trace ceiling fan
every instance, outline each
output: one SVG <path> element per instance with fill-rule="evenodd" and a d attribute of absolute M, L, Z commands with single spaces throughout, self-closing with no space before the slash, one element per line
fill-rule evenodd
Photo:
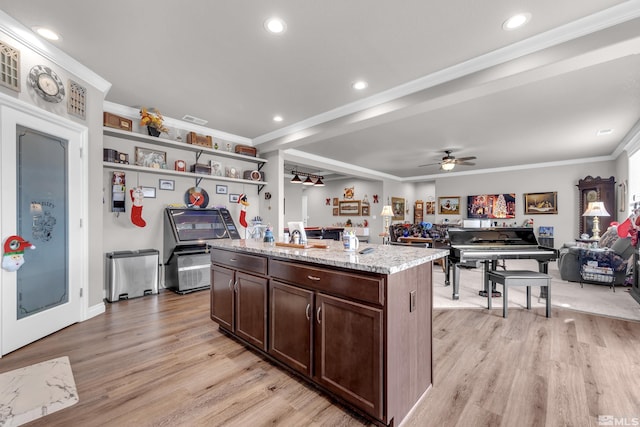
<path fill-rule="evenodd" d="M 440 165 L 441 170 L 449 171 L 453 169 L 457 165 L 465 165 L 472 166 L 476 164 L 469 160 L 475 160 L 477 156 L 471 156 L 467 157 L 457 158 L 451 155 L 452 150 L 443 150 L 446 154 L 440 162 L 428 164 L 420 165 L 417 167 L 421 167 L 433 165 Z"/>

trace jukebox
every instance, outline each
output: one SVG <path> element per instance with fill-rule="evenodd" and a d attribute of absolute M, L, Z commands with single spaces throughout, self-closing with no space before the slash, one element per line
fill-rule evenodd
<path fill-rule="evenodd" d="M 173 290 L 178 293 L 185 293 L 208 288 L 210 287 L 210 266 L 209 241 L 215 239 L 241 239 L 238 231 L 228 210 L 224 208 L 193 209 L 168 207 L 165 211 L 164 220 L 163 253 L 163 260 L 165 275 L 165 287 Z"/>

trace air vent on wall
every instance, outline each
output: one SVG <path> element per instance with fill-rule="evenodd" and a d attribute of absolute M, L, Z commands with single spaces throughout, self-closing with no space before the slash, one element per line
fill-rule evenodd
<path fill-rule="evenodd" d="M 183 116 L 182 120 L 196 124 L 200 125 L 204 125 L 209 121 L 202 119 L 189 115 L 184 115 L 186 116 Z"/>

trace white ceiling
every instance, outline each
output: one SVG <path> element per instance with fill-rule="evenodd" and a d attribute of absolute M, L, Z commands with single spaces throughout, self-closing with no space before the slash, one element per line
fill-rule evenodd
<path fill-rule="evenodd" d="M 437 166 L 421 167 L 417 165 L 437 162 L 448 148 L 458 157 L 477 156 L 476 166 L 457 166 L 453 173 L 530 164 L 591 159 L 616 155 L 640 118 L 640 0 L 494 0 L 487 2 L 464 0 L 406 0 L 400 3 L 378 0 L 252 0 L 214 1 L 206 0 L 141 2 L 126 0 L 0 0 L 0 8 L 27 27 L 48 26 L 61 33 L 63 39 L 53 44 L 113 84 L 105 99 L 124 106 L 155 106 L 167 117 L 180 118 L 186 114 L 207 120 L 211 128 L 253 139 L 260 153 L 284 148 L 289 163 L 370 176 L 386 176 L 410 180 L 429 179 L 442 173 Z M 533 19 L 522 29 L 505 32 L 500 26 L 510 15 L 529 11 Z M 277 15 L 287 22 L 287 31 L 280 35 L 268 34 L 262 26 L 266 18 Z M 370 87 L 358 93 L 349 87 L 357 79 L 366 79 Z M 611 135 L 595 136 L 598 129 L 614 128 Z M 271 121 L 275 113 L 285 117 L 281 124 Z"/>

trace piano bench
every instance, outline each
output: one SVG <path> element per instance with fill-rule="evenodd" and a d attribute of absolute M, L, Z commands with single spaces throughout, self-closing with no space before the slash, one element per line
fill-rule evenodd
<path fill-rule="evenodd" d="M 488 281 L 503 285 L 504 290 L 503 295 L 503 317 L 507 319 L 508 295 L 508 290 L 509 286 L 526 286 L 527 309 L 531 309 L 531 286 L 547 286 L 546 303 L 546 317 L 551 317 L 551 298 L 550 294 L 551 276 L 547 274 L 533 271 L 521 270 L 507 270 L 503 271 L 493 270 L 488 271 Z M 488 309 L 491 309 L 491 294 L 489 291 L 488 296 Z M 490 282 L 487 286 L 491 287 Z"/>

